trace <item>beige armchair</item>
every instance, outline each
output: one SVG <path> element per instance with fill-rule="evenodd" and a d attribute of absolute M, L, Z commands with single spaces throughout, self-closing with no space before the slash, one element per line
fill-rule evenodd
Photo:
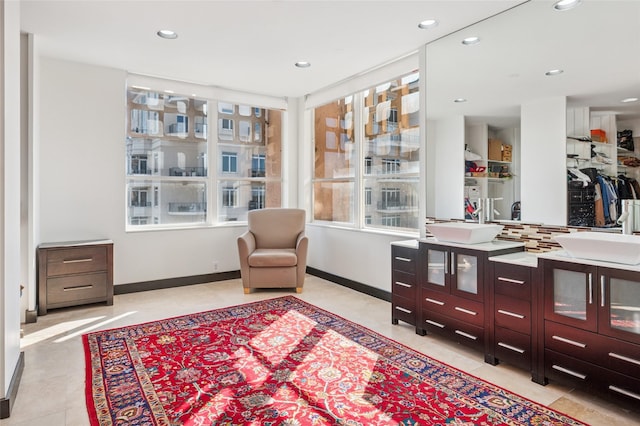
<path fill-rule="evenodd" d="M 308 239 L 305 235 L 305 211 L 301 209 L 279 208 L 269 208 L 248 211 L 248 230 L 237 239 L 241 270 L 241 276 L 245 294 L 249 294 L 253 288 L 295 288 L 297 293 L 301 293 L 304 283 L 308 245 Z"/>

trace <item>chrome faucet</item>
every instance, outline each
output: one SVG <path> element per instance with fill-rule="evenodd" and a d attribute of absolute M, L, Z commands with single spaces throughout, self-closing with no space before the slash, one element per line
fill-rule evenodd
<path fill-rule="evenodd" d="M 616 223 L 622 226 L 622 234 L 632 235 L 635 230 L 636 226 L 639 221 L 638 216 L 640 216 L 640 202 L 637 200 L 628 199 L 624 199 L 622 202 L 622 212 Z"/>
<path fill-rule="evenodd" d="M 473 213 L 473 215 L 478 217 L 478 223 L 483 224 L 487 222 L 491 222 L 495 220 L 495 216 L 499 216 L 500 212 L 495 208 L 495 201 L 501 200 L 504 198 L 500 197 L 501 198 L 482 198 L 478 199 L 478 207 Z"/>

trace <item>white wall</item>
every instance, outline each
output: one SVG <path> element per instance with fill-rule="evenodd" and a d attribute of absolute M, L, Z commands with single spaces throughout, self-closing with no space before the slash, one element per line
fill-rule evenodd
<path fill-rule="evenodd" d="M 427 214 L 444 219 L 459 218 L 464 219 L 464 163 L 465 121 L 463 116 L 455 116 L 450 118 L 428 121 L 427 126 L 429 130 L 427 143 L 434 146 L 433 155 L 427 158 L 427 167 L 434 170 L 433 180 L 427 182 L 427 189 L 434 194 L 434 207 L 427 206 Z"/>
<path fill-rule="evenodd" d="M 0 322 L 0 398 L 5 398 L 20 355 L 20 303 L 19 296 L 20 274 L 20 58 L 20 2 L 0 0 L 0 78 L 0 204 L 2 204 L 0 228 L 1 241 L 0 252 Z"/>
<path fill-rule="evenodd" d="M 139 232 L 125 233 L 125 75 L 124 71 L 48 58 L 41 58 L 38 102 L 40 110 L 38 152 L 40 159 L 40 175 L 37 183 L 40 207 L 40 242 L 46 242 L 101 238 L 108 238 L 114 240 L 114 284 L 120 284 L 238 270 L 236 239 L 244 230 L 243 226 Z M 214 261 L 218 262 L 218 269 L 214 271 Z"/>
<path fill-rule="evenodd" d="M 566 152 L 566 97 L 555 97 L 532 101 L 521 105 L 521 161 L 522 209 L 521 213 L 523 222 L 535 222 L 553 225 L 567 225 Z"/>
<path fill-rule="evenodd" d="M 391 292 L 391 242 L 418 238 L 417 234 L 403 237 L 396 235 L 386 234 L 309 224 L 306 230 L 309 240 L 308 266 L 360 283 Z"/>

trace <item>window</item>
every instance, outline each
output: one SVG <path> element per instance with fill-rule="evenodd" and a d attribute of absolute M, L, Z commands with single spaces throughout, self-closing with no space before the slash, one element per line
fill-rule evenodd
<path fill-rule="evenodd" d="M 418 231 L 420 224 L 418 217 L 418 198 L 420 141 L 419 118 L 419 73 L 413 72 L 400 78 L 377 85 L 314 109 L 314 126 L 315 154 L 313 184 L 314 220 L 345 222 L 357 227 L 392 227 L 410 231 Z M 361 125 L 354 128 L 353 117 L 362 117 Z M 361 204 L 354 201 L 362 200 Z"/>
<path fill-rule="evenodd" d="M 237 196 L 237 189 L 232 187 L 224 187 L 222 193 L 222 200 L 223 206 L 228 207 L 234 207 L 236 206 Z"/>
<path fill-rule="evenodd" d="M 222 152 L 222 172 L 227 173 L 237 173 L 237 154 L 232 152 Z"/>
<path fill-rule="evenodd" d="M 282 112 L 253 106 L 241 105 L 226 106 L 227 111 L 236 111 L 223 119 L 237 123 L 237 133 L 226 133 L 219 130 L 217 145 L 221 165 L 216 187 L 219 192 L 217 218 L 218 222 L 244 221 L 249 210 L 281 206 L 282 186 L 281 172 L 282 164 L 280 155 L 282 143 Z M 234 124 L 221 123 L 232 128 Z M 235 175 L 230 177 L 231 169 Z M 227 166 L 230 171 L 226 171 Z"/>
<path fill-rule="evenodd" d="M 347 115 L 353 108 L 353 98 L 349 97 L 315 108 L 315 150 L 313 190 L 314 194 L 314 220 L 353 223 L 355 219 L 355 193 L 355 169 L 354 128 L 346 126 L 348 122 Z M 344 128 L 338 124 L 343 121 L 345 124 Z"/>
<path fill-rule="evenodd" d="M 266 159 L 264 154 L 252 155 L 252 162 L 251 177 L 265 177 L 265 159 Z"/>
<path fill-rule="evenodd" d="M 260 209 L 264 208 L 265 204 L 265 188 L 263 184 L 259 184 L 252 187 L 252 193 L 251 200 L 249 208 L 251 210 L 256 209 Z"/>
<path fill-rule="evenodd" d="M 234 128 L 234 120 L 225 118 L 220 118 L 219 121 L 218 135 L 219 139 L 224 140 L 233 140 L 234 134 L 233 130 Z"/>
<path fill-rule="evenodd" d="M 398 159 L 390 159 L 386 158 L 388 159 L 383 159 L 382 162 L 383 168 L 382 173 L 386 174 L 397 173 L 400 171 L 400 160 Z"/>
<path fill-rule="evenodd" d="M 166 92 L 131 85 L 127 89 L 127 110 L 125 127 L 127 220 L 126 230 L 161 229 L 176 227 L 191 227 L 231 221 L 245 221 L 248 210 L 271 207 L 280 207 L 282 198 L 282 135 L 283 111 L 251 105 L 243 105 Z M 207 130 L 211 124 L 218 124 L 211 141 Z M 209 173 L 209 162 L 216 165 L 213 175 Z M 210 208 L 212 204 L 218 209 L 211 214 Z M 216 158 L 210 158 L 210 148 Z M 215 204 L 209 198 L 210 194 L 214 196 Z M 194 87 L 193 93 L 203 92 Z"/>
<path fill-rule="evenodd" d="M 128 167 L 126 179 L 126 190 L 129 195 L 129 203 L 127 207 L 127 230 L 145 228 L 196 225 L 207 223 L 206 207 L 207 201 L 207 166 L 205 161 L 208 149 L 207 137 L 203 126 L 207 119 L 206 100 L 181 95 L 156 92 L 131 86 L 127 89 L 128 121 L 125 142 Z M 197 135 L 193 122 L 200 123 Z"/>
<path fill-rule="evenodd" d="M 382 216 L 381 221 L 382 221 L 382 225 L 388 227 L 399 227 L 400 225 L 400 216 L 395 215 L 391 216 L 385 215 L 386 216 Z"/>

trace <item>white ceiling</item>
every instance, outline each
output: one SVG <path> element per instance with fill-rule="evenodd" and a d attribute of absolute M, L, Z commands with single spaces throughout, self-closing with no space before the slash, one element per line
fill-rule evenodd
<path fill-rule="evenodd" d="M 132 72 L 193 82 L 267 95 L 298 97 L 315 91 L 416 50 L 422 45 L 522 2 L 522 0 L 414 1 L 327 1 L 293 0 L 285 1 L 203 0 L 199 1 L 35 0 L 21 0 L 21 26 L 23 31 L 37 35 L 37 44 L 44 55 L 122 69 Z M 428 18 L 436 18 L 441 22 L 434 30 L 420 30 L 417 23 Z M 176 40 L 161 39 L 155 33 L 161 29 L 172 29 L 180 35 Z M 312 68 L 298 69 L 293 64 L 301 59 L 311 62 Z"/>
<path fill-rule="evenodd" d="M 640 102 L 623 106 L 619 101 L 625 96 L 640 96 L 640 0 L 583 0 L 579 7 L 563 12 L 552 11 L 552 0 L 486 0 L 342 1 L 284 0 L 230 1 L 140 0 L 134 1 L 102 0 L 21 0 L 22 30 L 36 35 L 37 44 L 43 55 L 122 69 L 132 72 L 268 95 L 296 97 L 308 94 L 417 50 L 427 43 L 427 115 L 456 113 L 471 116 L 518 116 L 521 103 L 541 97 L 567 96 L 570 105 L 639 114 Z M 163 40 L 155 34 L 160 29 L 173 29 L 180 35 L 177 40 Z M 440 23 L 435 29 L 422 30 L 417 27 L 418 21 L 435 17 Z M 481 44 L 469 47 L 460 45 L 461 38 L 472 34 L 481 36 Z M 563 68 L 565 73 L 556 77 L 546 77 L 543 72 L 552 68 Z M 300 59 L 311 62 L 312 68 L 298 69 L 292 64 Z M 458 96 L 469 100 L 463 104 L 452 104 Z"/>

